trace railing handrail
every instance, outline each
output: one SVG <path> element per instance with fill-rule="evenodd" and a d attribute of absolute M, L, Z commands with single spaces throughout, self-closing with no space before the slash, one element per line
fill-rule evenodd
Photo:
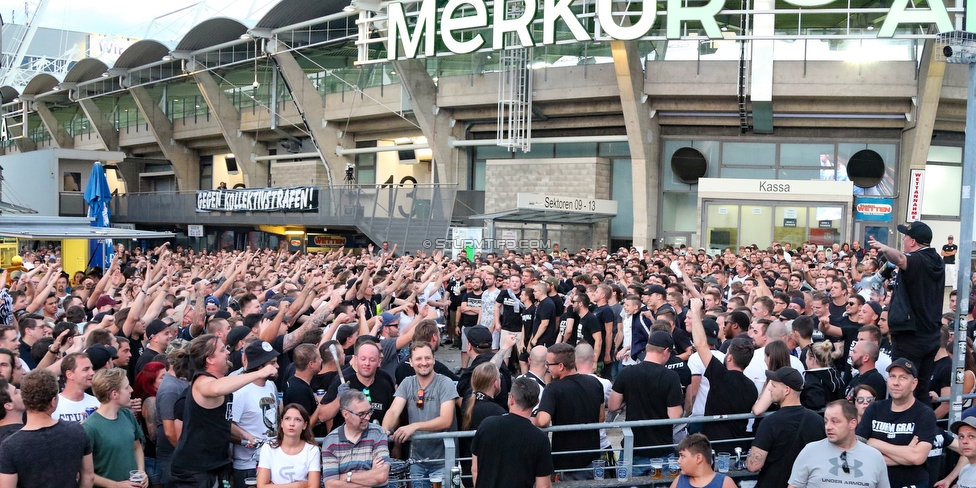
<path fill-rule="evenodd" d="M 458 184 L 446 183 L 433 183 L 401 184 L 397 183 L 392 185 L 376 184 L 360 184 L 350 185 L 346 184 L 327 186 L 329 185 L 310 185 L 321 189 L 334 190 L 348 190 L 350 191 L 368 189 L 383 189 L 395 187 L 413 187 L 425 189 L 458 187 Z M 120 197 L 142 195 L 158 195 L 162 194 L 171 195 L 193 195 L 198 191 L 211 191 L 216 189 L 202 189 L 198 190 L 178 190 L 141 192 L 131 191 L 118 195 Z M 247 188 L 250 189 L 260 189 L 264 190 L 278 188 L 288 188 L 286 187 L 264 187 L 260 188 Z M 232 191 L 235 189 L 227 189 L 227 191 Z"/>

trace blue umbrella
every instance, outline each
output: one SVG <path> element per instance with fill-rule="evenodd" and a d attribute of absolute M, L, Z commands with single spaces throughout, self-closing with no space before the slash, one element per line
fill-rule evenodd
<path fill-rule="evenodd" d="M 84 193 L 84 197 L 89 206 L 88 217 L 94 219 L 90 226 L 97 227 L 110 227 L 110 212 L 108 204 L 112 198 L 111 190 L 106 179 L 104 169 L 101 163 L 97 161 L 93 165 L 91 173 Z M 88 267 L 99 266 L 104 269 L 112 260 L 114 253 L 111 239 L 91 239 L 90 244 L 93 254 Z"/>

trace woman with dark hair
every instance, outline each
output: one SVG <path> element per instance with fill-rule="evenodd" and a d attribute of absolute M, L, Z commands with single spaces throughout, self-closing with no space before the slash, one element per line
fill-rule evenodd
<path fill-rule="evenodd" d="M 141 428 L 145 434 L 144 446 L 145 470 L 152 486 L 162 486 L 161 475 L 161 470 L 156 461 L 157 420 L 156 395 L 163 378 L 166 373 L 166 366 L 163 362 L 154 361 L 147 364 L 144 368 L 136 377 L 132 397 L 141 399 L 142 403 L 141 413 L 137 417 Z"/>
<path fill-rule="evenodd" d="M 806 358 L 806 365 L 807 369 L 804 376 L 804 388 L 801 394 L 801 402 L 803 406 L 815 411 L 823 409 L 830 402 L 844 397 L 844 385 L 837 370 L 832 366 L 835 360 L 840 357 L 841 353 L 835 350 L 830 341 L 822 341 L 811 345 Z"/>
<path fill-rule="evenodd" d="M 308 487 L 319 487 L 321 479 L 321 451 L 316 443 L 310 427 L 308 412 L 300 405 L 293 403 L 283 407 L 279 420 L 275 439 L 261 447 L 257 472 L 257 486 L 261 488 L 287 485 L 291 483 L 304 481 Z"/>
<path fill-rule="evenodd" d="M 769 343 L 763 348 L 765 356 L 764 358 L 768 371 L 775 371 L 781 368 L 790 366 L 790 355 L 788 347 L 784 341 L 774 341 Z M 768 411 L 775 411 L 779 409 L 779 405 L 774 405 L 767 387 L 769 380 L 767 380 L 752 410 L 753 414 L 758 416 Z"/>
<path fill-rule="evenodd" d="M 857 419 L 859 424 L 864 412 L 870 404 L 877 400 L 877 392 L 870 386 L 866 384 L 858 384 L 851 392 L 851 400 L 858 412 Z"/>

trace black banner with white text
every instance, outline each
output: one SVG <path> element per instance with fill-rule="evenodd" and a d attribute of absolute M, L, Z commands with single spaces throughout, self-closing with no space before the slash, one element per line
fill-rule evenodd
<path fill-rule="evenodd" d="M 201 212 L 221 211 L 238 212 L 272 212 L 276 211 L 303 212 L 318 211 L 318 187 L 287 187 L 285 188 L 239 189 L 231 190 L 201 190 L 196 192 L 196 211 Z"/>

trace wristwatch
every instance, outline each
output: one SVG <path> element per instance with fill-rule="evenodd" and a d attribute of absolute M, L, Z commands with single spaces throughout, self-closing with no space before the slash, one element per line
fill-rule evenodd
<path fill-rule="evenodd" d="M 54 349 L 55 345 L 53 344 L 51 344 L 48 348 L 48 352 L 49 352 L 56 355 L 59 354 L 59 349 Z"/>
<path fill-rule="evenodd" d="M 352 471 L 346 473 L 346 481 L 347 483 L 351 483 L 352 481 Z"/>

